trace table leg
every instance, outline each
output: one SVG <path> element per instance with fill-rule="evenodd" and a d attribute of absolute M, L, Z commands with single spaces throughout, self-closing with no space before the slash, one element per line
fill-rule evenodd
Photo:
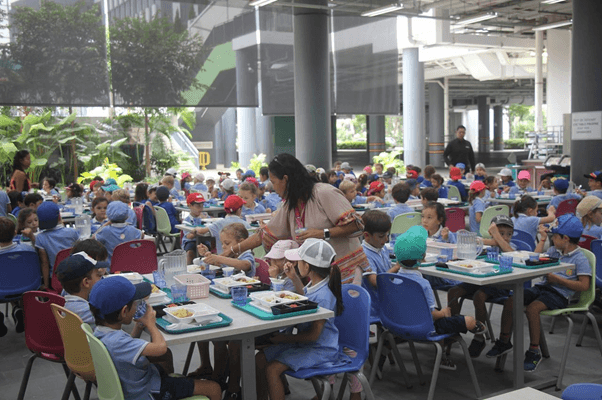
<path fill-rule="evenodd" d="M 242 387 L 242 398 L 246 400 L 256 400 L 256 389 L 255 344 L 254 337 L 250 336 L 245 336 L 241 341 L 241 365 Z"/>
<path fill-rule="evenodd" d="M 514 284 L 513 295 L 513 321 L 514 333 L 513 364 L 513 380 L 515 389 L 521 389 L 524 385 L 524 320 L 523 315 L 524 289 L 523 282 L 517 282 Z"/>

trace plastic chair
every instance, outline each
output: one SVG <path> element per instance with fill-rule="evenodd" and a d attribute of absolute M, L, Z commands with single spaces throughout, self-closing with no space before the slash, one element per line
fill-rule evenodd
<path fill-rule="evenodd" d="M 515 239 L 511 239 L 510 243 L 515 245 L 517 251 L 534 251 L 534 247 L 523 241 Z"/>
<path fill-rule="evenodd" d="M 461 229 L 465 229 L 466 227 L 465 217 L 465 213 L 463 209 L 455 207 L 445 208 L 446 220 L 446 227 L 452 232 L 456 232 Z"/>
<path fill-rule="evenodd" d="M 555 215 L 557 218 L 565 214 L 575 214 L 576 212 L 576 208 L 580 200 L 576 199 L 567 199 L 560 202 L 556 210 Z"/>
<path fill-rule="evenodd" d="M 253 249 L 253 254 L 255 258 L 262 258 L 265 256 L 266 252 L 264 247 L 262 245 L 259 246 Z"/>
<path fill-rule="evenodd" d="M 597 288 L 602 288 L 602 240 L 597 240 L 592 242 L 591 247 L 591 251 L 596 257 L 596 277 L 595 279 Z"/>
<path fill-rule="evenodd" d="M 498 205 L 492 206 L 487 208 L 483 213 L 481 220 L 480 227 L 480 235 L 484 238 L 491 238 L 488 232 L 489 227 L 493 218 L 498 215 L 504 215 L 509 216 L 509 207 L 506 205 Z"/>
<path fill-rule="evenodd" d="M 579 383 L 577 384 L 573 384 L 567 387 L 562 394 L 562 400 L 594 400 L 602 398 L 602 385 L 598 384 L 590 383 Z"/>
<path fill-rule="evenodd" d="M 598 239 L 598 238 L 593 236 L 587 235 L 582 235 L 578 244 L 581 248 L 583 248 L 587 250 L 591 250 L 591 244 L 593 241 Z"/>
<path fill-rule="evenodd" d="M 111 261 L 111 271 L 127 270 L 144 274 L 152 273 L 158 269 L 157 254 L 157 249 L 155 243 L 150 240 L 140 239 L 122 243 L 115 247 Z"/>
<path fill-rule="evenodd" d="M 21 298 L 22 294 L 31 290 L 35 290 L 39 288 L 41 284 L 40 267 L 39 258 L 36 252 L 28 251 L 18 251 L 0 254 L 0 303 L 8 303 Z"/>
<path fill-rule="evenodd" d="M 96 377 L 98 385 L 97 392 L 99 400 L 123 400 L 124 398 L 120 380 L 113 362 L 108 351 L 102 342 L 94 336 L 92 330 L 88 324 L 82 323 L 81 327 L 87 338 L 95 370 L 97 371 Z M 206 396 L 193 396 L 182 400 L 209 400 Z"/>
<path fill-rule="evenodd" d="M 65 372 L 67 378 L 70 373 L 64 361 L 64 348 L 60 333 L 51 309 L 52 304 L 64 306 L 65 302 L 64 298 L 56 294 L 47 292 L 37 291 L 30 291 L 23 294 L 23 302 L 26 346 L 33 354 L 29 359 L 23 375 L 20 390 L 18 396 L 18 400 L 23 400 L 26 390 L 33 363 L 38 357 L 51 362 L 62 363 Z M 79 395 L 74 387 L 73 392 L 77 400 L 79 400 Z"/>
<path fill-rule="evenodd" d="M 143 209 L 144 211 L 144 205 L 141 205 L 133 208 L 136 215 L 137 221 L 136 227 L 141 230 L 142 230 L 143 226 L 144 215 Z"/>
<path fill-rule="evenodd" d="M 146 233 L 150 235 L 157 235 L 157 226 L 156 219 L 153 212 L 151 207 L 145 204 L 143 207 L 143 228 Z"/>
<path fill-rule="evenodd" d="M 516 229 L 514 229 L 512 237 L 512 240 L 516 240 L 521 241 L 525 243 L 533 249 L 529 251 L 533 251 L 535 249 L 536 245 L 534 238 L 528 233 L 524 231 Z"/>
<path fill-rule="evenodd" d="M 595 298 L 596 257 L 593 253 L 585 249 L 581 249 L 588 260 L 592 269 L 592 275 L 589 289 L 580 293 L 578 302 L 574 304 L 569 304 L 566 308 L 562 309 L 550 310 L 543 311 L 539 314 L 554 317 L 564 315 L 569 324 L 566 336 L 560 367 L 559 373 L 556 385 L 556 390 L 560 390 L 565 369 L 573 327 L 573 322 L 569 315 L 578 312 L 584 313 L 593 323 L 601 354 L 602 354 L 602 341 L 595 317 L 591 313 L 589 309 Z M 549 358 L 549 353 L 543 328 L 541 331 L 541 341 L 542 355 Z M 582 325 L 581 329 L 583 334 L 586 325 Z"/>
<path fill-rule="evenodd" d="M 67 248 L 69 249 L 64 249 L 58 252 L 54 262 L 54 266 L 51 278 L 51 288 L 48 290 L 54 293 L 61 294 L 63 289 L 57 275 L 58 265 L 70 255 L 72 248 Z"/>
<path fill-rule="evenodd" d="M 8 213 L 7 216 L 16 226 L 18 224 L 18 220 L 17 219 L 12 213 Z"/>
<path fill-rule="evenodd" d="M 391 234 L 402 234 L 406 232 L 410 227 L 422 224 L 421 223 L 421 213 L 417 212 L 412 212 L 410 213 L 401 214 L 396 216 L 392 224 L 391 230 Z"/>
<path fill-rule="evenodd" d="M 599 330 L 598 325 L 594 316 L 589 310 L 586 314 L 587 318 L 584 318 L 576 346 L 580 347 L 583 339 L 588 322 L 588 320 L 592 322 L 595 335 L 599 345 L 601 353 L 602 355 L 602 341 Z M 592 241 L 592 249 L 591 251 L 595 257 L 595 271 L 592 277 L 592 281 L 594 281 L 597 287 L 600 281 L 599 270 L 599 265 L 602 264 L 602 240 L 598 240 Z"/>
<path fill-rule="evenodd" d="M 455 197 L 460 201 L 462 201 L 462 198 L 458 188 L 456 186 L 452 185 L 448 185 L 446 186 L 448 189 L 448 199 L 451 199 Z"/>
<path fill-rule="evenodd" d="M 321 399 L 325 400 L 330 398 L 332 388 L 325 376 L 344 373 L 343 382 L 339 396 L 341 398 L 349 374 L 354 375 L 360 380 L 367 399 L 375 400 L 368 381 L 361 370 L 368 357 L 369 341 L 369 323 L 368 318 L 370 307 L 370 297 L 366 290 L 356 285 L 348 284 L 342 286 L 342 298 L 345 307 L 343 313 L 335 318 L 335 324 L 339 331 L 339 349 L 347 348 L 356 351 L 356 357 L 351 359 L 351 363 L 340 367 L 323 369 L 315 368 L 301 369 L 295 372 L 288 370 L 285 374 L 298 379 L 311 379 L 315 388 L 320 381 L 324 383 L 324 390 Z"/>
<path fill-rule="evenodd" d="M 267 284 L 271 284 L 271 281 L 269 275 L 269 264 L 264 260 L 257 258 L 255 258 L 255 262 L 257 263 L 256 270 L 256 275 L 262 283 Z"/>
<path fill-rule="evenodd" d="M 476 393 L 476 397 L 481 397 L 481 392 L 467 346 L 463 339 L 457 334 L 440 334 L 436 333 L 428 303 L 421 285 L 413 279 L 397 274 L 387 274 L 377 275 L 380 320 L 386 332 L 379 341 L 375 358 L 379 360 L 386 336 L 394 351 L 395 357 L 407 382 L 407 375 L 404 369 L 392 336 L 396 335 L 411 342 L 433 343 L 437 352 L 427 400 L 433 400 L 443 351 L 439 341 L 450 338 L 461 345 Z M 423 382 L 422 370 L 414 357 L 419 378 Z M 373 381 L 376 369 L 372 369 L 369 382 Z"/>
<path fill-rule="evenodd" d="M 83 322 L 79 316 L 63 307 L 52 303 L 51 308 L 60 332 L 65 352 L 65 361 L 71 372 L 68 379 L 62 399 L 67 400 L 70 392 L 75 385 L 75 376 L 79 377 L 86 382 L 84 400 L 89 400 L 92 385 L 96 380 L 95 372 L 92 357 L 86 336 L 81 328 Z"/>
<path fill-rule="evenodd" d="M 172 247 L 172 251 L 175 249 L 181 232 L 171 233 L 171 229 L 172 229 L 170 221 L 166 211 L 162 208 L 158 206 L 154 206 L 156 214 L 157 230 L 157 247 L 160 251 L 161 245 L 165 251 L 158 254 L 164 254 L 168 252 L 166 244 L 164 238 L 168 238 L 173 239 L 174 242 Z"/>

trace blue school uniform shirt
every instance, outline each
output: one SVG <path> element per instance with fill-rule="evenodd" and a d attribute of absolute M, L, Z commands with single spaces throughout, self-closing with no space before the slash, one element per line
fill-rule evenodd
<path fill-rule="evenodd" d="M 424 179 L 420 184 L 421 187 L 432 187 L 432 184 L 430 180 Z"/>
<path fill-rule="evenodd" d="M 256 264 L 254 256 L 251 250 L 247 250 L 238 256 L 237 260 L 249 261 L 251 265 L 251 266 L 250 270 L 246 271 L 245 274 L 248 277 L 253 278 L 256 274 Z"/>
<path fill-rule="evenodd" d="M 599 239 L 602 239 L 602 227 L 600 226 L 594 225 L 590 225 L 590 226 L 583 229 L 582 235 L 587 235 L 595 237 Z"/>
<path fill-rule="evenodd" d="M 254 208 L 249 208 L 243 205 L 241 215 L 243 218 L 247 215 L 261 214 L 266 212 L 266 210 L 264 206 L 255 202 L 254 204 Z"/>
<path fill-rule="evenodd" d="M 138 226 L 138 223 L 136 214 L 134 210 L 133 209 L 129 209 L 128 212 L 128 216 L 126 220 L 126 222 L 135 227 Z"/>
<path fill-rule="evenodd" d="M 367 202 L 367 196 L 356 195 L 355 199 L 352 201 L 352 205 L 366 204 Z"/>
<path fill-rule="evenodd" d="M 526 194 L 536 192 L 536 190 L 531 187 L 528 187 L 524 189 L 522 189 L 518 186 L 514 185 L 516 186 L 512 186 L 509 191 L 509 194 L 516 194 L 514 195 L 522 194 Z"/>
<path fill-rule="evenodd" d="M 216 242 L 216 248 L 218 254 L 222 253 L 222 246 L 219 234 L 224 227 L 231 224 L 236 223 L 241 223 L 246 227 L 244 228 L 250 229 L 251 225 L 245 220 L 237 216 L 232 214 L 228 214 L 222 219 L 215 221 L 207 226 L 211 235 L 215 238 Z"/>
<path fill-rule="evenodd" d="M 418 176 L 416 179 L 417 183 L 419 184 L 423 184 L 423 183 L 425 180 L 426 179 L 422 176 Z"/>
<path fill-rule="evenodd" d="M 208 187 L 204 184 L 199 182 L 200 183 L 195 184 L 190 187 L 190 189 L 197 190 L 201 191 L 206 192 L 208 191 Z"/>
<path fill-rule="evenodd" d="M 458 188 L 462 201 L 466 201 L 467 197 L 467 192 L 465 187 L 464 184 L 458 181 L 449 180 L 447 183 L 447 185 L 452 185 Z"/>
<path fill-rule="evenodd" d="M 28 251 L 35 252 L 34 248 L 30 245 L 26 244 L 13 242 L 11 245 L 4 247 L 0 247 L 0 254 L 2 254 L 19 251 Z"/>
<path fill-rule="evenodd" d="M 272 212 L 276 210 L 281 206 L 282 202 L 282 200 L 278 194 L 274 192 L 270 193 L 265 196 L 265 203 L 263 204 L 266 209 L 269 208 Z"/>
<path fill-rule="evenodd" d="M 60 250 L 71 248 L 79 238 L 78 232 L 72 228 L 67 228 L 61 225 L 56 226 L 56 227 L 42 231 L 36 237 L 35 247 L 45 250 L 48 256 L 51 276 L 56 256 Z"/>
<path fill-rule="evenodd" d="M 0 190 L 0 216 L 6 217 L 7 215 L 7 207 L 10 203 L 10 200 L 6 192 L 2 190 Z"/>
<path fill-rule="evenodd" d="M 172 198 L 172 199 L 176 199 L 180 201 L 181 201 L 185 200 L 183 196 L 180 195 L 178 190 L 175 187 L 171 189 L 169 193 Z"/>
<path fill-rule="evenodd" d="M 93 334 L 104 344 L 108 351 L 114 364 L 122 386 L 124 400 L 131 400 L 152 399 L 151 393 L 159 393 L 161 386 L 161 377 L 158 369 L 142 353 L 147 345 L 150 343 L 142 339 L 132 338 L 129 334 L 122 330 L 117 330 L 104 326 L 97 326 Z"/>
<path fill-rule="evenodd" d="M 95 218 L 93 218 L 91 222 L 91 234 L 97 233 L 96 232 L 101 226 L 108 222 L 108 220 L 106 217 L 104 221 L 99 221 Z"/>
<path fill-rule="evenodd" d="M 11 212 L 12 215 L 16 217 L 18 217 L 18 215 L 21 209 L 22 208 L 18 206 L 14 208 Z"/>
<path fill-rule="evenodd" d="M 174 179 L 174 188 L 176 191 L 180 191 L 182 190 L 181 187 L 181 183 L 179 179 Z"/>
<path fill-rule="evenodd" d="M 392 222 L 395 218 L 395 217 L 402 214 L 415 212 L 415 210 L 404 203 L 397 203 L 393 208 L 388 211 L 387 212 Z"/>
<path fill-rule="evenodd" d="M 474 175 L 474 180 L 480 181 L 484 181 L 484 180 L 486 176 Z"/>
<path fill-rule="evenodd" d="M 201 216 L 197 217 L 193 217 L 190 213 L 188 216 L 183 219 L 183 223 L 185 223 L 194 226 L 199 226 L 203 225 L 202 218 Z M 196 239 L 187 239 L 185 234 L 182 239 L 182 246 L 180 246 L 184 249 L 187 243 L 191 242 L 195 242 L 196 244 Z"/>
<path fill-rule="evenodd" d="M 479 233 L 480 229 L 480 222 L 476 222 L 476 214 L 479 212 L 483 213 L 486 208 L 484 201 L 480 198 L 475 198 L 469 208 L 469 212 L 470 230 L 473 232 Z"/>
<path fill-rule="evenodd" d="M 65 303 L 64 307 L 77 315 L 81 318 L 83 322 L 89 324 L 93 331 L 96 327 L 94 317 L 91 311 L 88 301 L 78 296 L 67 294 L 65 293 L 64 297 L 65 299 Z"/>
<path fill-rule="evenodd" d="M 592 269 L 588 260 L 579 247 L 572 251 L 564 255 L 552 246 L 551 246 L 546 253 L 549 257 L 559 258 L 560 263 L 565 263 L 574 264 L 575 266 L 559 272 L 555 272 L 554 274 L 568 280 L 577 281 L 579 276 L 583 275 L 592 277 Z M 570 299 L 576 292 L 564 286 L 556 284 L 551 284 L 547 282 L 547 278 L 544 276 L 542 283 L 537 283 L 540 285 L 547 285 L 552 287 L 567 299 Z"/>
<path fill-rule="evenodd" d="M 111 262 L 112 255 L 116 246 L 122 243 L 138 239 L 141 239 L 142 231 L 132 226 L 126 222 L 127 223 L 113 223 L 104 227 L 96 232 L 96 239 L 102 243 L 106 247 L 108 254 L 107 262 Z"/>
<path fill-rule="evenodd" d="M 391 263 L 388 251 L 384 248 L 378 249 L 368 243 L 365 240 L 362 244 L 364 252 L 369 262 L 371 269 L 378 274 L 387 273 L 391 267 Z"/>
<path fill-rule="evenodd" d="M 457 234 L 458 233 L 449 231 L 447 240 L 443 239 L 441 232 L 444 227 L 440 226 L 438 231 L 433 234 L 433 235 L 429 237 L 435 240 L 435 241 L 440 242 L 455 244 L 457 243 Z"/>
<path fill-rule="evenodd" d="M 578 194 L 574 193 L 567 193 L 563 194 L 560 194 L 553 197 L 550 202 L 546 209 L 549 209 L 550 206 L 554 206 L 557 209 L 560 203 L 565 200 L 571 199 L 575 199 L 580 200 L 581 198 L 582 197 Z"/>
<path fill-rule="evenodd" d="M 598 197 L 602 199 L 602 190 L 595 190 L 585 193 L 588 195 L 594 196 Z"/>
<path fill-rule="evenodd" d="M 528 216 L 522 213 L 518 213 L 518 218 L 512 217 L 514 224 L 514 228 L 525 232 L 529 234 L 533 237 L 534 242 L 537 243 L 537 235 L 540 218 L 533 216 Z"/>
<path fill-rule="evenodd" d="M 438 190 L 438 197 L 441 198 L 448 198 L 448 188 L 444 186 L 440 186 Z"/>
<path fill-rule="evenodd" d="M 177 215 L 178 215 L 177 211 L 171 202 L 163 202 L 158 204 L 159 207 L 163 208 L 166 212 L 168 216 L 170 221 L 171 229 L 170 233 L 176 233 L 180 231 L 174 226 L 179 223 L 177 219 Z"/>

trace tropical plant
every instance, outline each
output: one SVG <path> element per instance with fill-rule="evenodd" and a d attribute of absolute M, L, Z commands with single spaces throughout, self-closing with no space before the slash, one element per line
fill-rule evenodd
<path fill-rule="evenodd" d="M 118 186 L 123 186 L 124 183 L 133 181 L 132 177 L 128 175 L 123 173 L 122 169 L 116 164 L 110 162 L 108 158 L 106 158 L 101 165 L 88 172 L 83 172 L 77 180 L 78 183 L 88 183 L 92 181 L 95 176 L 101 176 L 105 181 L 112 178 L 116 181 Z"/>
<path fill-rule="evenodd" d="M 269 165 L 265 162 L 266 156 L 266 155 L 262 153 L 258 155 L 257 154 L 253 154 L 252 158 L 250 159 L 250 163 L 248 167 L 248 169 L 252 170 L 255 172 L 256 176 L 259 176 L 260 169 L 263 167 L 267 167 Z"/>
<path fill-rule="evenodd" d="M 397 174 L 401 174 L 405 173 L 405 165 L 401 159 L 402 151 L 392 151 L 390 152 L 381 152 L 380 154 L 373 156 L 373 163 L 381 163 L 385 168 L 394 167 Z"/>
<path fill-rule="evenodd" d="M 231 168 L 233 172 L 234 172 L 242 167 L 241 166 L 239 162 L 233 161 L 231 163 L 230 169 Z"/>

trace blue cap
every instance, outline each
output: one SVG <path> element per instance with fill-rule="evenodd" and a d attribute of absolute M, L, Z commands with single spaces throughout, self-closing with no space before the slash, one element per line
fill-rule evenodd
<path fill-rule="evenodd" d="M 60 215 L 60 211 L 58 206 L 54 202 L 50 201 L 43 202 L 38 208 L 37 212 L 39 223 L 39 229 L 42 230 L 54 228 L 58 224 L 58 220 Z"/>
<path fill-rule="evenodd" d="M 120 201 L 112 201 L 108 206 L 106 212 L 107 218 L 111 221 L 116 221 L 118 222 L 127 220 L 130 208 L 124 203 Z"/>
<path fill-rule="evenodd" d="M 250 176 L 255 177 L 256 175 L 254 171 L 250 169 L 248 170 L 243 174 L 246 176 Z"/>
<path fill-rule="evenodd" d="M 582 234 L 583 230 L 583 226 L 580 220 L 575 215 L 571 214 L 564 214 L 557 219 L 557 226 L 551 229 L 552 234 L 566 235 L 570 238 L 580 238 Z"/>
<path fill-rule="evenodd" d="M 60 282 L 66 282 L 77 278 L 84 277 L 90 271 L 94 269 L 106 268 L 110 268 L 110 263 L 105 261 L 97 261 L 92 258 L 86 253 L 82 251 L 71 255 L 60 263 L 57 269 L 57 275 Z"/>
<path fill-rule="evenodd" d="M 119 310 L 125 306 L 131 301 L 145 298 L 151 294 L 151 284 L 148 282 L 142 282 L 135 285 L 124 277 L 118 276 L 114 276 L 103 279 L 94 285 L 89 296 L 89 304 L 98 309 L 102 318 L 109 314 Z"/>
<path fill-rule="evenodd" d="M 467 166 L 463 163 L 457 163 L 455 166 L 458 168 L 465 169 L 466 167 Z"/>
<path fill-rule="evenodd" d="M 408 179 L 404 182 L 410 187 L 410 190 L 412 190 L 416 187 L 418 183 L 416 179 Z"/>
<path fill-rule="evenodd" d="M 397 237 L 394 249 L 396 257 L 398 261 L 413 260 L 422 260 L 426 252 L 427 244 L 426 244 L 428 233 L 424 227 L 417 225 L 410 228 L 404 233 Z"/>
<path fill-rule="evenodd" d="M 393 177 L 393 174 L 388 171 L 387 171 L 385 172 L 384 172 L 382 176 L 384 177 L 382 178 L 388 179 Z"/>
<path fill-rule="evenodd" d="M 556 179 L 553 184 L 554 184 L 554 188 L 555 188 L 560 191 L 564 190 L 565 191 L 568 189 L 569 185 L 569 181 L 565 179 Z"/>
<path fill-rule="evenodd" d="M 342 171 L 337 171 L 336 173 L 337 177 L 340 177 L 345 175 L 346 174 Z"/>

